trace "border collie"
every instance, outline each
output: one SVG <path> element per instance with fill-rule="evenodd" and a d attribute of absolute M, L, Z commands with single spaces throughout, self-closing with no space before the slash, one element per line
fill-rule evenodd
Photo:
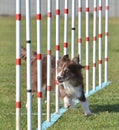
<path fill-rule="evenodd" d="M 64 102 L 64 106 L 65 108 L 69 108 L 71 106 L 74 99 L 79 99 L 82 105 L 85 115 L 91 115 L 91 111 L 90 111 L 88 102 L 87 101 L 84 93 L 84 89 L 83 76 L 81 70 L 85 67 L 80 64 L 79 63 L 79 56 L 72 58 L 74 59 L 69 59 L 69 57 L 68 55 L 64 55 L 63 57 L 58 60 L 57 64 L 57 68 L 56 69 L 55 63 L 55 58 L 53 55 L 51 59 L 51 64 L 52 68 L 51 69 L 51 73 L 52 77 L 51 82 L 52 85 L 51 90 L 55 90 L 55 83 L 56 85 L 55 77 L 55 73 L 57 69 L 58 76 L 57 74 L 57 79 L 59 87 L 59 93 L 60 97 Z M 32 51 L 31 65 L 32 69 L 32 94 L 33 96 L 36 91 L 37 93 L 37 53 L 34 51 Z M 44 92 L 45 100 L 46 98 L 47 94 L 47 89 L 46 85 L 47 81 L 47 57 L 48 56 L 44 55 L 42 57 L 42 83 Z M 22 47 L 21 50 L 21 58 L 25 60 L 26 60 L 26 49 Z"/>
<path fill-rule="evenodd" d="M 86 99 L 84 92 L 84 87 L 83 78 L 82 71 L 81 73 L 82 68 L 86 68 L 80 64 L 79 63 L 79 56 L 74 58 L 71 60 L 70 60 L 68 55 L 64 55 L 63 57 L 59 59 L 57 65 L 58 63 L 57 72 L 58 72 L 57 79 L 59 83 L 60 89 L 60 96 L 63 98 L 64 102 L 64 107 L 67 108 L 71 106 L 72 104 L 73 99 L 79 99 L 83 108 L 85 115 L 91 115 L 91 112 L 89 108 L 89 105 Z"/>

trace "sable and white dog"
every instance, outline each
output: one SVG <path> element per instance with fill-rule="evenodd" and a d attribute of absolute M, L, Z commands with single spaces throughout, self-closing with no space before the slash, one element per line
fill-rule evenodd
<path fill-rule="evenodd" d="M 64 55 L 63 57 L 58 60 L 57 65 L 59 67 L 55 68 L 55 58 L 56 57 L 52 56 L 51 63 L 52 68 L 51 69 L 51 73 L 52 77 L 51 82 L 52 83 L 51 90 L 55 90 L 55 82 L 56 84 L 55 78 L 55 74 L 56 68 L 58 73 L 57 79 L 59 84 L 59 92 L 60 97 L 64 102 L 64 107 L 67 108 L 71 106 L 72 104 L 73 99 L 79 99 L 81 103 L 84 110 L 85 115 L 91 115 L 91 111 L 89 110 L 89 106 L 85 96 L 84 93 L 84 88 L 82 72 L 81 73 L 82 68 L 85 68 L 80 64 L 79 63 L 79 56 L 76 57 L 71 60 L 70 60 L 68 55 Z M 31 65 L 32 69 L 32 95 L 34 95 L 34 92 L 37 92 L 37 58 L 37 53 L 34 51 L 32 51 L 32 61 Z M 47 81 L 47 56 L 42 56 L 42 81 L 43 89 L 45 90 L 44 93 L 45 98 L 46 100 L 46 95 L 47 89 L 46 85 Z M 21 58 L 25 60 L 26 60 L 26 49 L 22 47 L 21 50 Z"/>
<path fill-rule="evenodd" d="M 84 89 L 83 76 L 81 70 L 85 67 L 80 64 L 79 63 L 79 56 L 74 58 L 71 60 L 70 60 L 68 55 L 66 55 L 59 59 L 59 60 L 57 64 L 58 64 L 57 71 L 58 73 L 57 78 L 59 83 L 60 89 L 60 95 L 62 99 L 63 97 L 64 103 L 64 107 L 67 108 L 71 106 L 73 98 L 74 99 L 79 99 L 83 108 L 85 115 L 91 115 L 91 111 L 90 111 L 88 102 L 87 101 L 84 93 Z"/>

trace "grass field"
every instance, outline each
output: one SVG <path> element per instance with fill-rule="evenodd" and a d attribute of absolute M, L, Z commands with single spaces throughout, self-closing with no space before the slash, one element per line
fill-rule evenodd
<path fill-rule="evenodd" d="M 90 108 L 94 115 L 89 117 L 84 117 L 81 107 L 79 103 L 76 108 L 68 110 L 57 122 L 56 124 L 52 126 L 49 130 L 106 130 L 119 130 L 119 59 L 118 61 L 119 53 L 119 19 L 115 18 L 110 18 L 109 25 L 109 73 L 108 78 L 111 83 L 108 87 L 93 95 L 88 98 L 88 100 L 90 103 Z M 15 130 L 15 90 L 16 92 L 15 83 L 15 45 L 16 47 L 15 38 L 15 17 L 0 17 L 0 95 L 0 130 Z M 22 110 L 23 115 L 21 116 L 22 120 L 21 124 L 22 130 L 26 130 L 26 111 L 25 107 L 26 99 L 26 92 L 25 65 L 26 65 L 24 61 L 22 61 L 22 100 L 22 107 L 21 112 Z M 42 37 L 42 49 L 43 53 L 46 53 L 46 27 L 47 23 L 45 22 L 46 18 L 43 18 L 44 22 L 42 22 L 42 28 L 43 32 Z M 36 22 L 34 18 L 31 23 L 32 27 L 32 49 L 36 50 Z M 55 21 L 53 17 L 52 35 L 53 33 L 52 40 L 53 54 L 55 54 L 54 50 L 55 48 Z M 25 46 L 25 21 L 23 17 L 22 28 L 22 45 Z M 37 116 L 33 114 L 33 130 L 37 127 Z M 33 112 L 36 113 L 37 111 L 36 96 L 33 100 Z M 63 21 L 61 18 L 61 35 L 60 33 L 61 38 L 60 42 L 63 43 Z M 92 64 L 92 38 L 90 40 L 90 64 Z M 83 20 L 83 43 L 85 39 L 85 24 Z M 83 53 L 83 64 L 85 64 L 85 53 Z M 61 56 L 63 52 L 63 44 L 61 44 Z M 85 52 L 85 44 L 83 44 L 83 48 L 83 52 Z M 70 36 L 71 38 L 71 34 L 69 31 L 69 41 L 71 41 Z M 55 104 L 52 104 L 52 112 L 54 109 Z M 104 20 L 103 22 L 103 37 L 104 35 Z M 71 26 L 71 21 L 69 21 L 69 30 Z M 103 51 L 102 56 L 104 62 L 104 53 Z M 90 34 L 91 38 L 92 36 L 92 31 L 91 29 Z M 92 18 L 90 24 L 92 29 Z M 45 110 L 45 105 L 43 105 L 43 110 Z M 102 42 L 104 47 L 104 41 L 103 38 Z M 43 120 L 45 120 L 45 116 L 43 116 Z M 102 49 L 104 52 L 104 48 L 103 46 Z M 83 73 L 85 74 L 85 70 Z M 69 51 L 70 53 L 70 46 Z M 97 70 L 98 72 L 98 65 Z M 76 33 L 77 36 L 77 30 Z M 77 52 L 77 46 L 76 49 Z M 90 80 L 92 83 L 91 79 Z M 98 79 L 97 83 L 98 84 Z"/>

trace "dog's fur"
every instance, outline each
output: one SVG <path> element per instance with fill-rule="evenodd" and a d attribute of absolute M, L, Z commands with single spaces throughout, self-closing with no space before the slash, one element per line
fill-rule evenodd
<path fill-rule="evenodd" d="M 68 55 L 66 55 L 64 56 L 58 60 L 57 65 L 57 74 L 58 72 L 57 78 L 59 86 L 59 91 L 61 99 L 63 99 L 64 103 L 64 107 L 67 108 L 71 106 L 72 104 L 72 100 L 74 99 L 78 99 L 80 100 L 85 113 L 85 115 L 90 115 L 91 113 L 89 109 L 89 106 L 84 93 L 84 86 L 82 73 L 81 70 L 85 67 L 80 64 L 79 63 L 79 56 L 74 58 L 71 60 L 70 60 Z M 37 92 L 37 58 L 37 53 L 33 51 L 32 52 L 32 88 L 32 93 Z M 45 98 L 46 96 L 46 92 L 47 86 L 46 88 L 47 78 L 47 56 L 42 56 L 42 84 L 45 91 Z M 51 69 L 52 81 L 52 85 L 51 89 L 54 90 L 55 88 L 56 81 L 55 80 L 55 70 L 56 72 L 55 63 L 55 58 L 53 55 L 51 59 L 51 64 L 52 68 Z M 26 50 L 25 48 L 21 48 L 21 57 L 26 60 Z"/>
<path fill-rule="evenodd" d="M 70 60 L 68 55 L 66 55 L 59 59 L 59 60 L 57 64 L 58 64 L 57 70 L 58 74 L 57 78 L 59 82 L 60 88 L 60 95 L 63 99 L 64 101 L 64 105 L 66 108 L 70 106 L 72 104 L 72 100 L 75 99 L 79 99 L 81 103 L 83 108 L 86 115 L 90 115 L 91 113 L 89 109 L 89 106 L 84 93 L 84 89 L 83 76 L 81 70 L 85 67 L 80 64 L 79 63 L 79 56 L 74 58 L 71 60 Z"/>
<path fill-rule="evenodd" d="M 31 66 L 32 74 L 31 72 L 32 76 L 31 74 L 32 82 L 32 95 L 37 92 L 37 53 L 34 51 L 32 51 Z M 47 81 L 47 57 L 46 55 L 42 55 L 42 86 L 43 86 L 45 101 L 46 99 L 46 93 L 47 89 L 46 85 Z M 53 55 L 51 59 L 51 64 L 52 68 L 51 70 L 52 80 L 51 78 L 52 88 L 51 88 L 53 91 L 56 83 L 55 80 L 55 58 Z M 26 60 L 26 49 L 22 47 L 21 50 L 21 58 L 25 60 Z"/>

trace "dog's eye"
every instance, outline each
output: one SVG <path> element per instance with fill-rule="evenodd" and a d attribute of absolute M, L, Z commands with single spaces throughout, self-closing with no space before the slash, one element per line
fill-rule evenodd
<path fill-rule="evenodd" d="M 65 73 L 68 73 L 70 71 L 67 69 L 66 68 Z"/>

